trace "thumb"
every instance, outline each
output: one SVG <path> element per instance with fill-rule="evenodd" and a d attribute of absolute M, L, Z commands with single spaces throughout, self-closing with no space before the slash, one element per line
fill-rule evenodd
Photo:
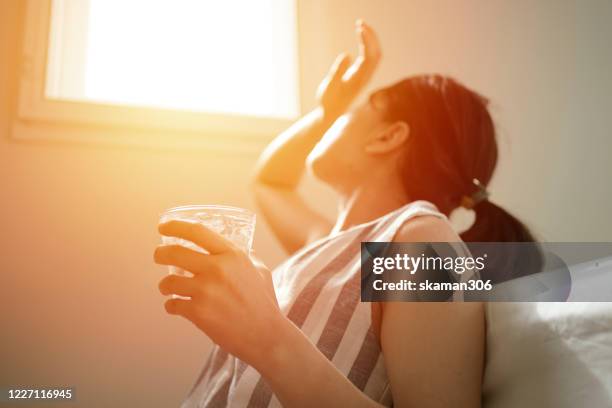
<path fill-rule="evenodd" d="M 250 250 L 249 255 L 249 257 L 251 261 L 257 270 L 262 274 L 267 276 L 271 276 L 271 272 L 267 266 L 265 264 L 257 255 L 255 250 Z"/>
<path fill-rule="evenodd" d="M 350 65 L 351 63 L 351 58 L 348 53 L 344 52 L 339 55 L 338 56 L 332 65 L 328 74 L 329 79 L 332 83 L 340 80 Z"/>
<path fill-rule="evenodd" d="M 249 253 L 249 257 L 255 266 L 259 267 L 259 266 L 264 264 L 258 256 L 257 253 L 254 249 L 250 249 Z"/>

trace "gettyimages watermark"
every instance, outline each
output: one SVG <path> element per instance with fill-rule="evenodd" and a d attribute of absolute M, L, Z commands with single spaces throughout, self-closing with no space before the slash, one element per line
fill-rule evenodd
<path fill-rule="evenodd" d="M 482 242 L 473 243 L 453 242 L 408 243 L 386 242 L 363 242 L 361 246 L 361 301 L 482 301 L 525 302 L 540 301 L 563 302 L 612 302 L 612 242 L 582 242 L 578 243 L 562 242 L 534 243 Z"/>

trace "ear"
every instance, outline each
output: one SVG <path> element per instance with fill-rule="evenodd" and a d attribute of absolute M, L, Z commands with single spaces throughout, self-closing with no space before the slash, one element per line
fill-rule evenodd
<path fill-rule="evenodd" d="M 397 121 L 385 128 L 374 136 L 365 147 L 366 154 L 367 153 L 375 155 L 388 153 L 397 149 L 403 145 L 409 137 L 410 129 L 407 123 L 402 121 Z"/>

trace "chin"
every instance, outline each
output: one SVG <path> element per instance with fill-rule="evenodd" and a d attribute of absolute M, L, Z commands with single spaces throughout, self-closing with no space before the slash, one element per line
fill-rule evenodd
<path fill-rule="evenodd" d="M 328 182 L 325 169 L 324 162 L 324 158 L 320 156 L 310 154 L 306 161 L 306 166 L 309 173 L 319 180 L 326 183 Z"/>
<path fill-rule="evenodd" d="M 344 169 L 339 161 L 330 160 L 325 156 L 321 156 L 313 157 L 309 156 L 306 162 L 307 171 L 315 177 L 319 181 L 327 185 L 338 192 L 345 192 L 350 184 L 352 185 L 350 178 L 346 171 L 341 171 Z"/>

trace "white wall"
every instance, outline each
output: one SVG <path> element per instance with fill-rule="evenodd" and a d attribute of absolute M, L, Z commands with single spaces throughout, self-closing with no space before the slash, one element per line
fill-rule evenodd
<path fill-rule="evenodd" d="M 152 264 L 152 250 L 159 240 L 154 227 L 160 210 L 181 203 L 222 203 L 251 207 L 245 182 L 256 157 L 208 152 L 174 151 L 47 142 L 21 143 L 9 138 L 16 87 L 23 1 L 5 0 L 0 3 L 0 233 L 0 294 L 2 335 L 0 384 L 72 384 L 88 406 L 173 406 L 189 388 L 209 346 L 208 340 L 188 323 L 165 315 L 155 286 L 165 270 Z M 527 1 L 330 1 L 301 1 L 301 53 L 305 108 L 311 107 L 314 88 L 336 54 L 345 49 L 354 50 L 353 19 L 363 16 L 379 31 L 385 57 L 371 89 L 412 74 L 433 71 L 450 74 L 491 99 L 500 132 L 501 161 L 492 187 L 493 199 L 513 210 L 546 240 L 612 240 L 612 219 L 607 212 L 612 202 L 612 189 L 608 180 L 612 166 L 606 157 L 612 150 L 607 124 L 612 100 L 612 61 L 606 40 L 611 38 L 612 1 Z M 255 248 L 272 265 L 284 257 L 265 226 L 259 223 Z M 304 190 L 331 214 L 334 207 L 333 194 L 309 180 Z"/>

